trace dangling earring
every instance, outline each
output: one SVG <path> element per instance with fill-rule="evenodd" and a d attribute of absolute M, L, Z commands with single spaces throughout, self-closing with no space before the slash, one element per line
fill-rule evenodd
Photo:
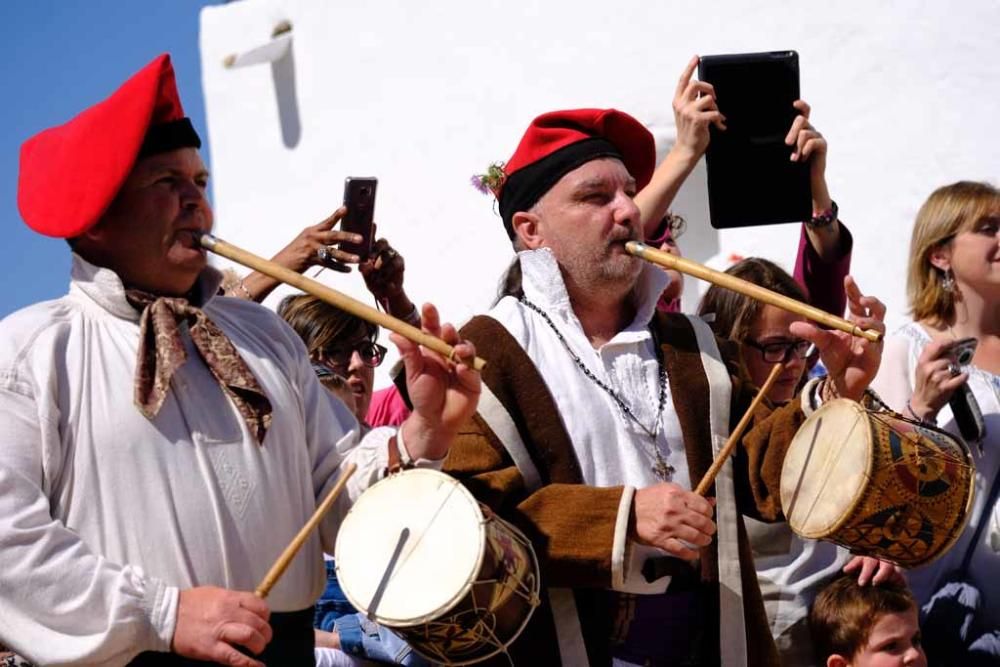
<path fill-rule="evenodd" d="M 955 281 L 952 273 L 950 269 L 945 269 L 941 279 L 941 287 L 945 292 L 952 293 L 955 291 Z"/>

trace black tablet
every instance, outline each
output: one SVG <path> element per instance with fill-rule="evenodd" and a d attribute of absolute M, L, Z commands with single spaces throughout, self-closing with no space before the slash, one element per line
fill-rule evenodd
<path fill-rule="evenodd" d="M 726 131 L 711 127 L 711 140 L 706 155 L 710 216 L 712 226 L 717 229 L 804 221 L 810 219 L 812 210 L 808 163 L 790 161 L 793 146 L 785 145 L 784 140 L 798 111 L 791 105 L 799 98 L 798 54 L 794 51 L 705 56 L 700 59 L 698 79 L 713 84 L 720 112 L 726 117 Z"/>

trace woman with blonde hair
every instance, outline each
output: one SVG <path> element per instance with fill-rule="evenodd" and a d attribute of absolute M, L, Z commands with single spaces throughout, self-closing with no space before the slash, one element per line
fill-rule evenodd
<path fill-rule="evenodd" d="M 919 210 L 911 239 L 907 290 L 913 320 L 887 339 L 878 376 L 872 386 L 888 406 L 910 418 L 932 424 L 955 434 L 979 432 L 967 438 L 976 466 L 976 493 L 967 528 L 951 550 L 935 562 L 913 571 L 909 579 L 919 602 L 924 605 L 925 629 L 944 630 L 945 637 L 928 636 L 928 657 L 948 662 L 969 651 L 988 651 L 992 659 L 1000 658 L 1000 588 L 992 580 L 1000 570 L 1000 507 L 997 502 L 1000 479 L 1000 190 L 987 183 L 962 181 L 936 189 Z M 964 404 L 977 406 L 983 420 L 977 425 L 966 410 L 955 410 Z M 973 355 L 969 346 L 963 339 L 978 341 Z"/>

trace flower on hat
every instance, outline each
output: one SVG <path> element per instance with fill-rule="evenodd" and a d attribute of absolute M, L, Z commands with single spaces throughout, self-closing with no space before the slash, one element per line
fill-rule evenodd
<path fill-rule="evenodd" d="M 496 162 L 489 165 L 486 173 L 474 175 L 470 179 L 473 186 L 483 194 L 493 193 L 496 197 L 506 178 L 503 162 Z"/>

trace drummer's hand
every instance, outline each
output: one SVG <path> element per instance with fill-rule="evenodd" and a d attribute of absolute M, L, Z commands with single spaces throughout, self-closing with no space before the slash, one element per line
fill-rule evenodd
<path fill-rule="evenodd" d="M 710 139 L 709 126 L 714 125 L 720 130 L 726 130 L 725 118 L 720 112 L 716 103 L 714 87 L 709 83 L 691 79 L 699 62 L 698 56 L 694 56 L 687 64 L 678 82 L 672 104 L 677 132 L 677 137 L 672 151 L 692 161 L 697 161 L 707 149 Z"/>
<path fill-rule="evenodd" d="M 671 555 L 688 561 L 697 559 L 699 555 L 696 548 L 709 546 L 716 531 L 716 526 L 712 518 L 714 510 L 714 499 L 708 499 L 670 483 L 661 483 L 635 491 L 633 502 L 633 520 L 632 533 L 639 542 L 662 549 Z"/>
<path fill-rule="evenodd" d="M 346 241 L 356 243 L 362 242 L 363 238 L 358 234 L 332 229 L 347 213 L 346 207 L 340 207 L 324 220 L 317 224 L 304 228 L 299 235 L 273 257 L 273 261 L 300 274 L 313 265 L 323 265 L 343 272 L 349 270 L 344 264 L 356 264 L 360 261 L 357 255 L 339 250 L 336 244 Z M 320 255 L 324 253 L 328 260 L 323 262 Z"/>
<path fill-rule="evenodd" d="M 909 405 L 917 417 L 930 422 L 948 401 L 956 389 L 966 382 L 969 376 L 967 372 L 962 372 L 956 375 L 952 373 L 952 361 L 948 353 L 954 343 L 948 341 L 938 341 L 927 344 L 919 357 L 915 371 L 915 386 Z"/>
<path fill-rule="evenodd" d="M 837 396 L 859 401 L 878 371 L 882 353 L 883 342 L 874 343 L 864 338 L 836 330 L 826 330 L 804 320 L 790 324 L 790 332 L 815 344 L 820 352 L 822 360 L 827 369 Z M 872 329 L 885 335 L 884 319 L 886 308 L 877 298 L 862 295 L 852 276 L 847 276 L 844 280 L 850 314 L 849 320 L 863 329 Z"/>
<path fill-rule="evenodd" d="M 465 363 L 451 363 L 439 354 L 393 333 L 390 337 L 399 350 L 404 363 L 409 396 L 413 405 L 413 412 L 401 426 L 405 445 L 411 458 L 441 459 L 446 455 L 452 440 L 460 428 L 475 412 L 481 389 L 480 374 Z M 432 304 L 424 304 L 422 314 L 422 329 L 454 346 L 456 359 L 472 359 L 476 353 L 474 345 L 467 341 L 460 341 L 457 331 L 451 324 L 441 324 L 437 310 Z"/>
<path fill-rule="evenodd" d="M 181 590 L 179 596 L 176 624 L 171 648 L 173 652 L 186 657 L 237 667 L 265 667 L 264 664 L 241 653 L 234 646 L 243 646 L 255 655 L 261 653 L 272 638 L 272 631 L 268 621 L 270 612 L 266 603 L 251 593 L 235 591 L 209 586 Z"/>
<path fill-rule="evenodd" d="M 867 556 L 855 556 L 844 566 L 843 571 L 848 574 L 858 571 L 858 586 L 864 586 L 869 584 L 876 585 L 887 582 L 903 585 L 907 585 L 902 568 L 891 562 Z"/>

